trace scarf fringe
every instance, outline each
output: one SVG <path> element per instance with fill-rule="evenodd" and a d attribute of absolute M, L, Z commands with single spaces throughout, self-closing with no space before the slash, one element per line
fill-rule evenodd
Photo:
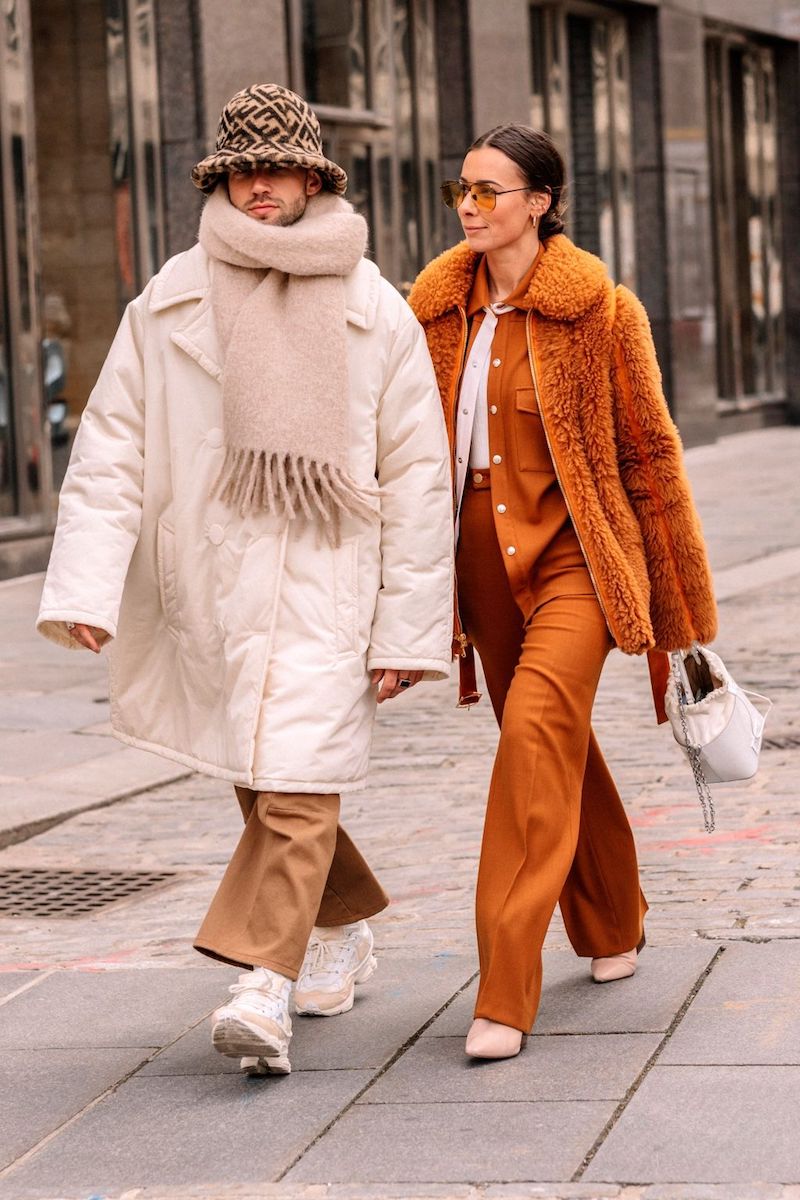
<path fill-rule="evenodd" d="M 294 456 L 247 449 L 229 449 L 210 494 L 238 511 L 243 518 L 251 513 L 266 512 L 273 516 L 284 515 L 290 520 L 302 516 L 310 521 L 321 518 L 329 535 L 338 545 L 341 515 L 345 515 L 373 522 L 380 518 L 376 503 L 381 495 L 378 488 L 370 489 L 357 486 L 344 472 L 333 466 L 310 461 L 304 456 Z"/>

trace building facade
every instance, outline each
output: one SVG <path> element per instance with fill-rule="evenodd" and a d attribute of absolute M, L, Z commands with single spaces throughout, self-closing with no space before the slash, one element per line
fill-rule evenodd
<path fill-rule="evenodd" d="M 253 81 L 274 80 L 306 94 L 320 116 L 328 152 L 349 171 L 351 199 L 370 220 L 373 254 L 387 277 L 405 288 L 425 261 L 459 237 L 458 222 L 438 201 L 439 180 L 458 175 L 464 150 L 476 134 L 510 119 L 548 129 L 563 151 L 570 171 L 568 233 L 640 294 L 650 314 L 670 405 L 688 445 L 766 423 L 800 419 L 800 0 L 420 0 L 4 0 L 0 37 L 0 578 L 41 568 L 46 558 L 71 436 L 125 306 L 164 260 L 194 241 L 201 200 L 187 176 L 212 143 L 220 107 L 235 90 Z"/>

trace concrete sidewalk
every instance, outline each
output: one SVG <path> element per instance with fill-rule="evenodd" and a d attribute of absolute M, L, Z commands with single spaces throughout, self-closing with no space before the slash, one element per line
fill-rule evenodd
<path fill-rule="evenodd" d="M 395 901 L 374 924 L 381 966 L 348 1015 L 332 1020 L 296 1019 L 290 1077 L 246 1081 L 210 1048 L 207 1018 L 236 973 L 198 958 L 188 945 L 238 834 L 236 807 L 226 787 L 120 745 L 109 737 L 104 665 L 97 659 L 52 648 L 32 631 L 40 578 L 0 584 L 0 842 L 0 897 L 44 883 L 38 915 L 0 915 L 0 1197 L 303 1197 L 317 1199 L 387 1197 L 619 1197 L 623 1200 L 800 1200 L 800 706 L 797 699 L 800 593 L 800 430 L 780 428 L 730 438 L 687 456 L 712 555 L 722 616 L 718 647 L 740 682 L 770 695 L 776 703 L 758 778 L 748 785 L 715 789 L 717 833 L 705 836 L 690 773 L 668 731 L 653 724 L 645 665 L 615 654 L 608 663 L 596 711 L 596 727 L 635 824 L 649 912 L 647 949 L 634 979 L 598 988 L 570 950 L 557 917 L 547 941 L 543 1006 L 526 1050 L 513 1062 L 474 1065 L 462 1055 L 476 973 L 471 908 L 482 812 L 497 732 L 487 703 L 467 715 L 454 710 L 452 684 L 419 689 L 380 711 L 369 791 L 347 799 L 344 817 Z M 142 883 L 146 871 L 151 885 L 104 905 L 103 887 Z M 74 886 L 76 869 L 100 874 Z M 78 911 L 95 889 L 97 908 Z"/>

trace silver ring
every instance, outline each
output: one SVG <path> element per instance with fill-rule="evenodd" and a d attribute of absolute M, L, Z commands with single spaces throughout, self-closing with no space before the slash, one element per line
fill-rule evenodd
<path fill-rule="evenodd" d="M 403 689 L 410 687 L 412 682 L 407 678 L 403 678 L 399 680 L 399 687 Z"/>
<path fill-rule="evenodd" d="M 69 621 L 66 622 L 66 627 L 68 631 L 71 631 L 75 629 L 76 625 L 76 623 Z"/>

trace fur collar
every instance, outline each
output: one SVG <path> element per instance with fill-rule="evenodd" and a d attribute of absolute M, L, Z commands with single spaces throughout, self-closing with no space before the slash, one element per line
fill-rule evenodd
<path fill-rule="evenodd" d="M 544 251 L 528 292 L 532 307 L 544 317 L 562 320 L 577 320 L 605 294 L 610 296 L 613 286 L 605 266 L 599 258 L 577 247 L 565 235 L 556 235 L 544 241 Z M 426 323 L 457 307 L 466 308 L 479 257 L 464 241 L 438 256 L 419 275 L 408 299 L 419 320 Z"/>

